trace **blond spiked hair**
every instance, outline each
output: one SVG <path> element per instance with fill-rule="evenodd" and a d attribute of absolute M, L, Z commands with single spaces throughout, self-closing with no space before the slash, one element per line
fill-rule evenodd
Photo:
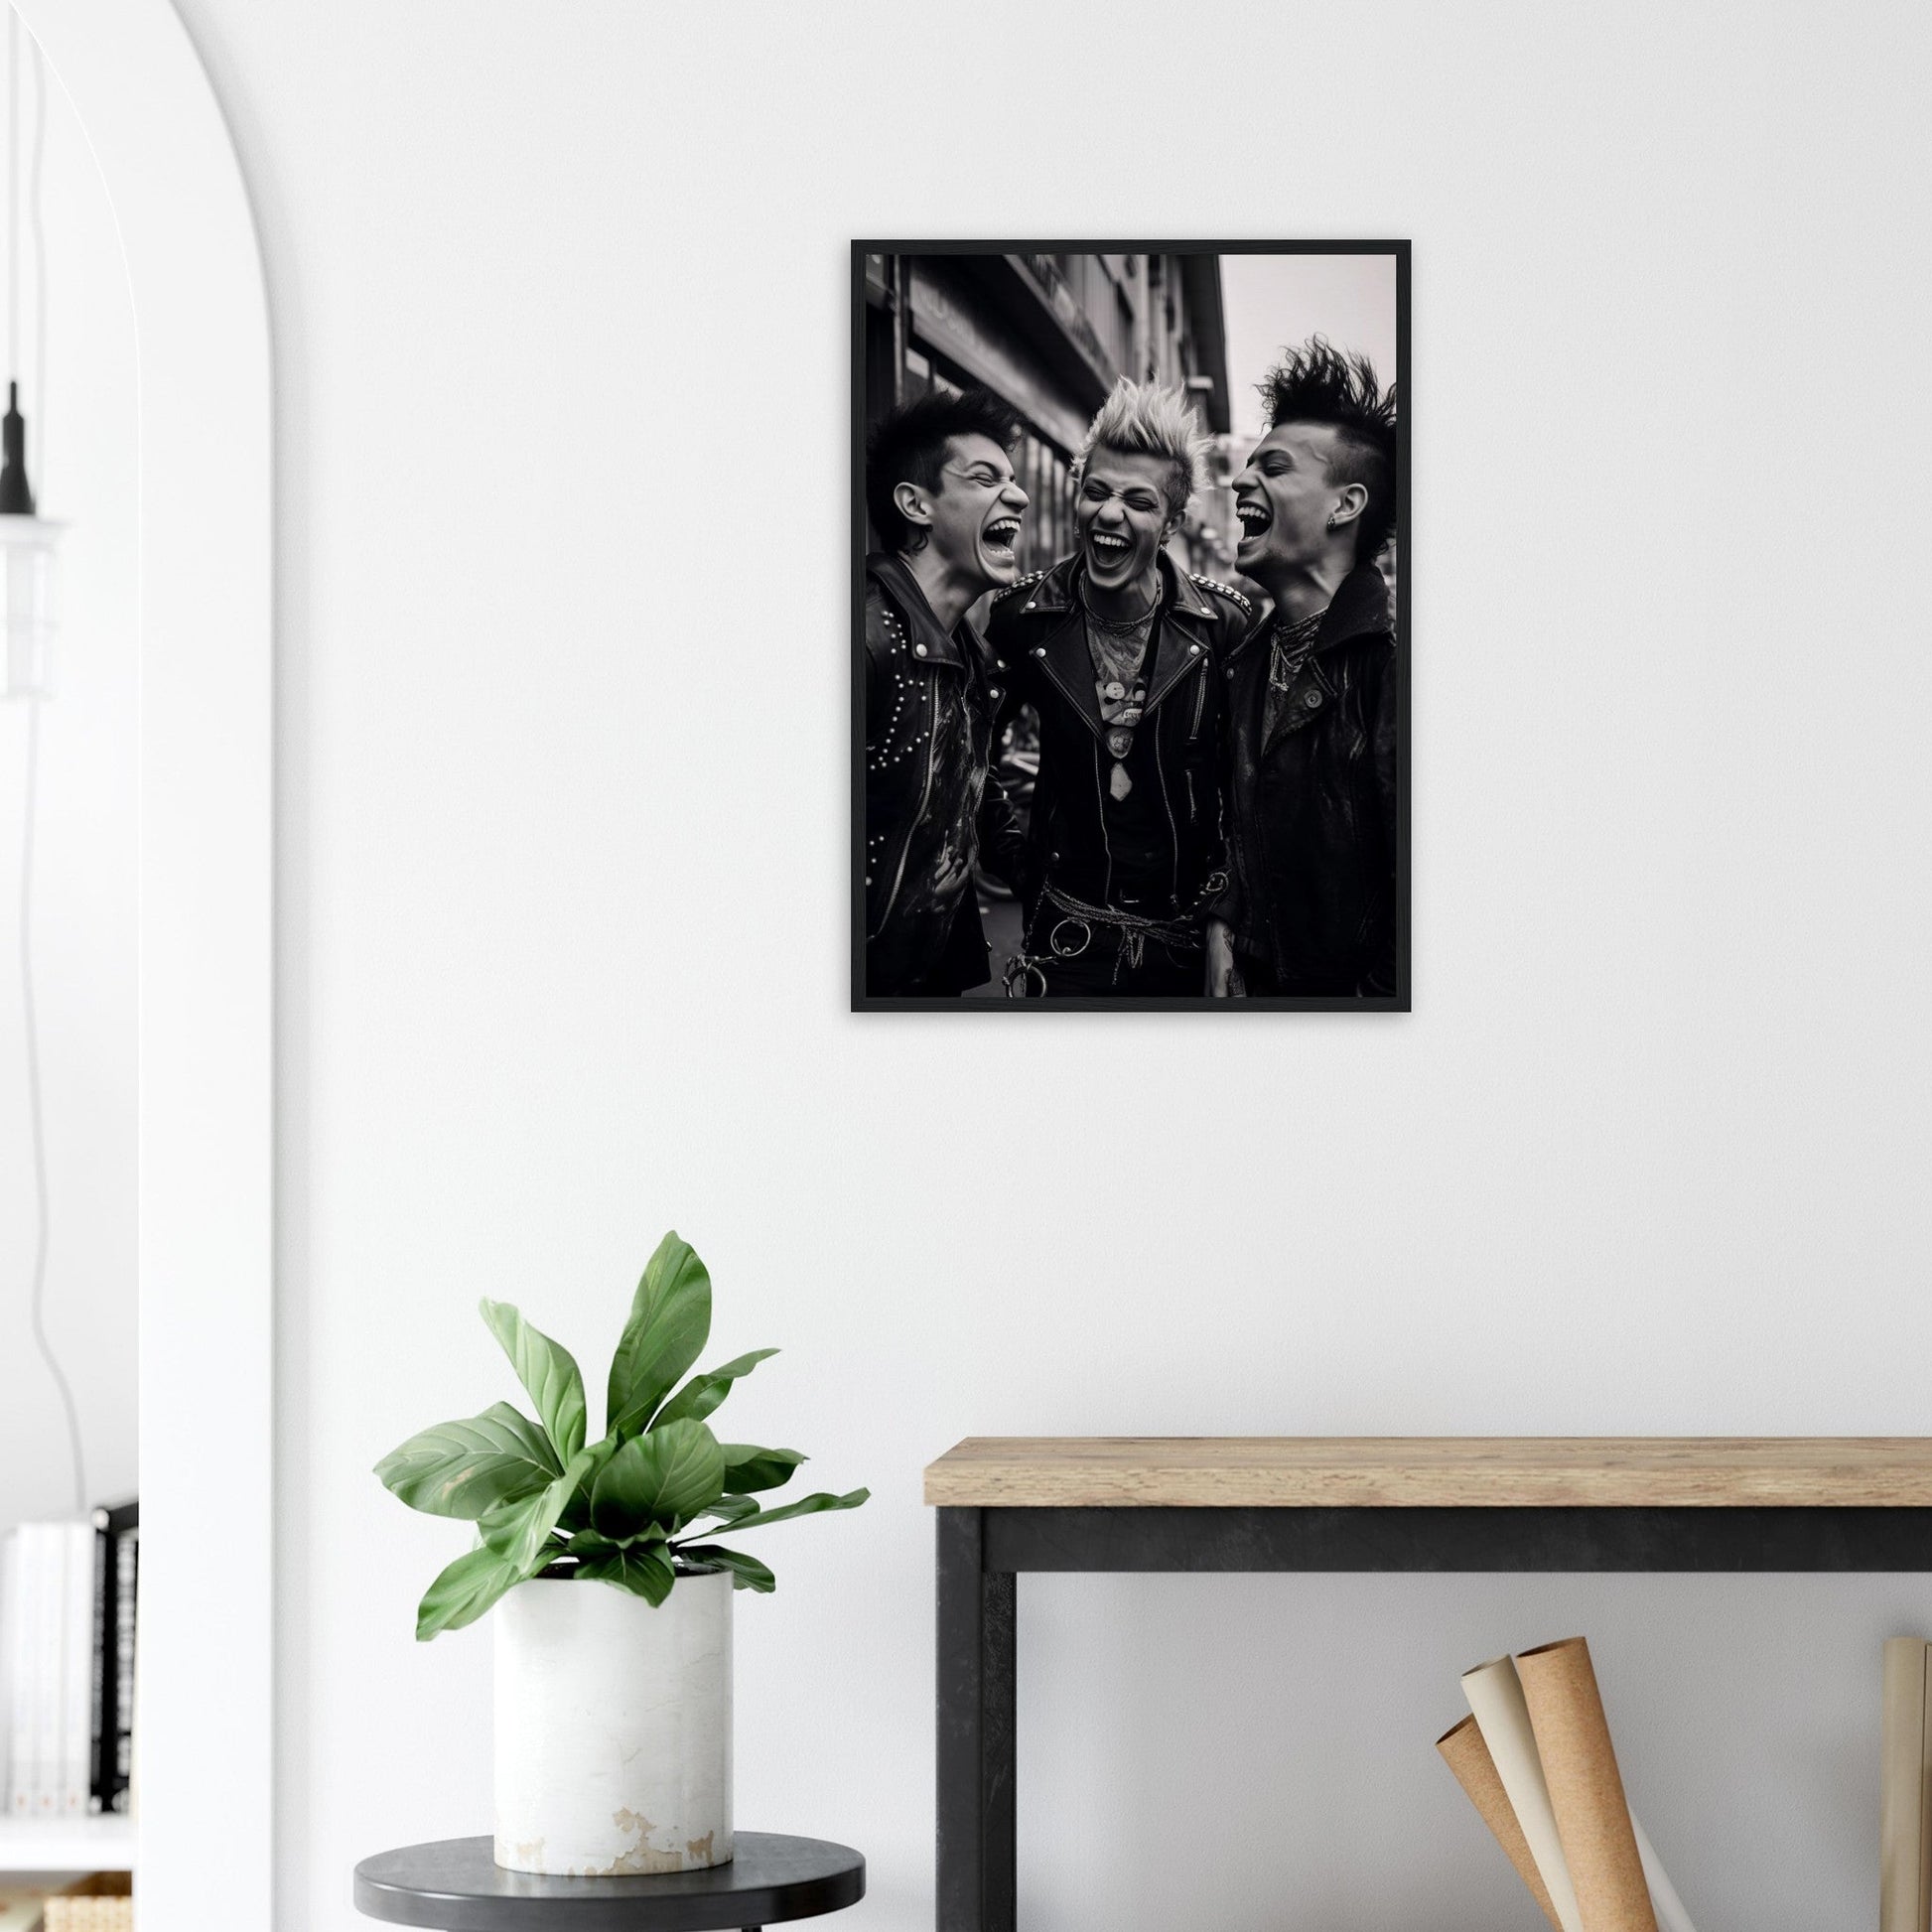
<path fill-rule="evenodd" d="M 1172 513 L 1178 520 L 1208 478 L 1207 459 L 1212 447 L 1181 387 L 1139 383 L 1122 376 L 1090 424 L 1071 471 L 1077 487 L 1093 450 L 1103 448 L 1124 454 L 1147 454 L 1167 459 L 1172 470 L 1168 495 Z"/>

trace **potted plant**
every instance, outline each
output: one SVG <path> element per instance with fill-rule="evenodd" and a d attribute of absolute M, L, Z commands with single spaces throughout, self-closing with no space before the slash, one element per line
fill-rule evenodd
<path fill-rule="evenodd" d="M 759 1497 L 785 1484 L 804 1457 L 797 1450 L 719 1442 L 708 1422 L 736 1383 L 776 1350 L 758 1349 L 708 1371 L 689 1374 L 710 1333 L 711 1282 L 699 1257 L 673 1231 L 646 1264 L 608 1374 L 605 1436 L 588 1445 L 584 1381 L 574 1357 L 504 1302 L 480 1305 L 537 1411 L 535 1421 L 507 1403 L 415 1435 L 375 1465 L 379 1479 L 411 1508 L 476 1522 L 478 1544 L 434 1579 L 417 1611 L 419 1641 L 468 1624 L 494 1606 L 495 1863 L 524 1871 L 588 1876 L 700 1868 L 732 1859 L 731 1602 L 735 1588 L 770 1593 L 776 1582 L 764 1563 L 708 1539 L 866 1501 L 866 1488 L 765 1507 Z"/>

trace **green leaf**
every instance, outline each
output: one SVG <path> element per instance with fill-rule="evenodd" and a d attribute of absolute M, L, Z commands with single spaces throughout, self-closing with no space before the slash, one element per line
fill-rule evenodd
<path fill-rule="evenodd" d="M 412 1437 L 374 1466 L 380 1481 L 409 1506 L 428 1513 L 476 1520 L 505 1503 L 517 1500 L 553 1481 L 562 1466 L 543 1432 L 509 1404 L 499 1402 L 476 1418 L 439 1425 Z"/>
<path fill-rule="evenodd" d="M 695 1377 L 665 1404 L 654 1420 L 655 1426 L 660 1427 L 669 1422 L 686 1419 L 704 1420 L 722 1404 L 736 1380 L 750 1373 L 756 1365 L 780 1351 L 772 1347 L 749 1352 L 718 1368 Z"/>
<path fill-rule="evenodd" d="M 610 1369 L 607 1393 L 607 1430 L 615 1436 L 634 1436 L 644 1428 L 670 1389 L 692 1366 L 708 1337 L 711 1317 L 711 1285 L 707 1270 L 691 1248 L 672 1231 L 665 1236 L 647 1264 Z"/>
<path fill-rule="evenodd" d="M 525 1320 L 514 1306 L 485 1299 L 480 1305 L 483 1318 L 504 1351 L 533 1402 L 559 1458 L 565 1461 L 584 1447 L 587 1423 L 587 1404 L 581 1372 L 571 1353 Z"/>
<path fill-rule="evenodd" d="M 584 1453 L 591 1458 L 586 1474 L 568 1501 L 559 1522 L 563 1531 L 572 1532 L 589 1529 L 591 1498 L 597 1476 L 621 1446 L 614 1438 L 606 1437 L 587 1448 Z"/>
<path fill-rule="evenodd" d="M 476 1621 L 523 1577 L 520 1571 L 487 1546 L 474 1550 L 452 1563 L 435 1579 L 419 1604 L 416 1628 L 417 1641 L 428 1641 L 444 1630 L 459 1628 Z"/>
<path fill-rule="evenodd" d="M 591 1527 L 616 1542 L 636 1536 L 652 1522 L 674 1529 L 716 1501 L 724 1489 L 725 1454 L 705 1423 L 683 1420 L 652 1428 L 646 1435 L 626 1441 L 598 1474 L 591 1498 Z"/>
<path fill-rule="evenodd" d="M 758 1527 L 796 1517 L 828 1511 L 856 1508 L 869 1499 L 870 1489 L 860 1488 L 842 1495 L 819 1492 L 774 1510 L 762 1511 L 734 1520 L 730 1526 L 735 1534 L 747 1528 Z"/>
<path fill-rule="evenodd" d="M 788 1480 L 796 1467 L 808 1458 L 801 1452 L 786 1449 L 773 1449 L 751 1445 L 725 1445 L 727 1489 L 734 1493 L 759 1491 L 779 1487 Z"/>
<path fill-rule="evenodd" d="M 660 1544 L 640 1544 L 603 1557 L 594 1557 L 579 1565 L 579 1580 L 602 1581 L 619 1586 L 646 1598 L 654 1607 L 661 1604 L 673 1587 L 674 1573 L 670 1560 Z"/>
<path fill-rule="evenodd" d="M 702 1516 L 716 1518 L 724 1528 L 759 1512 L 759 1505 L 754 1497 L 727 1493 L 698 1514 Z"/>
<path fill-rule="evenodd" d="M 559 1476 L 538 1493 L 495 1510 L 480 1524 L 486 1544 L 522 1575 L 532 1574 L 561 1552 L 552 1537 L 567 1502 L 593 1463 L 593 1451 L 580 1449 Z"/>
<path fill-rule="evenodd" d="M 734 1588 L 748 1588 L 763 1593 L 775 1591 L 775 1578 L 767 1567 L 754 1558 L 716 1545 L 697 1546 L 680 1545 L 677 1553 L 685 1562 L 726 1569 L 734 1574 Z"/>
<path fill-rule="evenodd" d="M 650 1525 L 636 1537 L 620 1543 L 588 1529 L 580 1531 L 570 1537 L 563 1553 L 581 1559 L 613 1556 L 624 1549 L 638 1548 L 650 1544 L 664 1545 L 668 1535 L 661 1525 Z"/>

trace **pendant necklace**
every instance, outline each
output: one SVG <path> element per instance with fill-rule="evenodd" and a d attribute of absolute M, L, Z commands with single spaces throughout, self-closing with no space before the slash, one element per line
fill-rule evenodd
<path fill-rule="evenodd" d="M 1151 639 L 1158 603 L 1137 619 L 1119 620 L 1102 617 L 1089 605 L 1082 585 L 1081 600 L 1105 742 L 1114 762 L 1107 782 L 1110 795 L 1118 803 L 1132 791 L 1133 781 L 1125 766 L 1146 702 L 1146 686 L 1140 675 Z"/>

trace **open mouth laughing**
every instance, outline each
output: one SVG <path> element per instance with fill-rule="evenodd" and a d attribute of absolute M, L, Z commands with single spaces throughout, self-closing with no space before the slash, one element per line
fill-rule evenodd
<path fill-rule="evenodd" d="M 1014 549 L 1021 527 L 1021 519 L 1017 516 L 1009 515 L 1001 517 L 986 525 L 983 534 L 984 546 L 995 562 L 1013 562 Z"/>
<path fill-rule="evenodd" d="M 1236 502 L 1236 512 L 1242 527 L 1242 539 L 1244 543 L 1256 540 L 1265 535 L 1272 526 L 1273 520 L 1272 512 L 1262 503 L 1242 498 Z"/>
<path fill-rule="evenodd" d="M 1088 532 L 1087 543 L 1093 562 L 1104 567 L 1112 567 L 1124 562 L 1133 554 L 1134 546 L 1129 539 L 1095 529 Z"/>

